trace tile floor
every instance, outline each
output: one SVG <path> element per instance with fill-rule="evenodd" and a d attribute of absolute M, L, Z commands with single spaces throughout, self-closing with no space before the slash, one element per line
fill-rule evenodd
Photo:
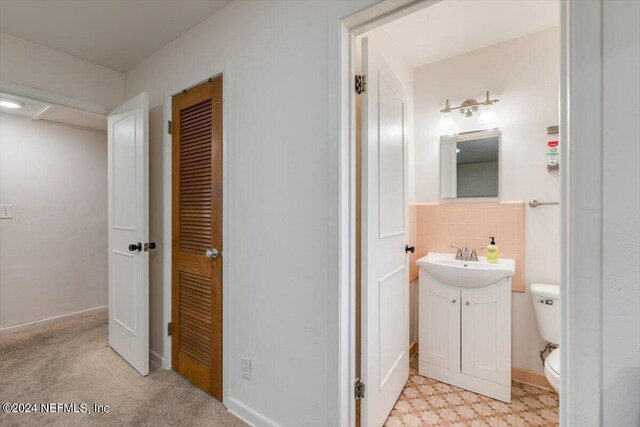
<path fill-rule="evenodd" d="M 557 426 L 559 422 L 559 408 L 558 395 L 553 392 L 514 382 L 512 388 L 512 402 L 508 404 L 418 375 L 417 366 L 417 357 L 413 357 L 409 379 L 385 424 L 388 427 L 415 426 Z"/>

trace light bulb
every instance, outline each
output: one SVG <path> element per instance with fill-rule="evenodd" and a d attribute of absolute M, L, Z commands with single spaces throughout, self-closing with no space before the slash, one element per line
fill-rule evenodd
<path fill-rule="evenodd" d="M 449 111 L 442 113 L 437 129 L 441 135 L 450 135 L 455 133 L 455 125 L 452 113 Z"/>
<path fill-rule="evenodd" d="M 483 104 L 481 107 L 481 113 L 477 123 L 482 127 L 487 130 L 496 128 L 498 125 L 498 117 L 494 109 L 492 104 Z"/>

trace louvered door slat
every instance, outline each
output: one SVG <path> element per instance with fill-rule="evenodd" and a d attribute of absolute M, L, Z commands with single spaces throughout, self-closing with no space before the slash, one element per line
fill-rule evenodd
<path fill-rule="evenodd" d="M 180 113 L 180 123 L 179 130 L 181 139 L 180 154 L 181 169 L 180 174 L 181 213 L 206 217 L 210 217 L 211 209 L 211 192 L 212 188 L 211 171 L 212 146 L 211 141 L 211 124 L 212 104 L 211 99 L 184 109 Z M 183 222 L 190 215 L 180 215 L 180 249 L 187 252 L 204 252 L 211 248 L 211 225 L 204 222 L 197 224 Z M 201 175 L 194 175 L 187 172 L 183 173 L 182 165 L 187 165 L 191 168 L 198 167 Z M 189 145 L 189 136 L 199 135 L 197 149 L 194 149 L 194 145 Z M 199 194 L 198 199 L 194 199 L 189 196 L 195 193 Z M 203 141 L 209 141 L 203 145 Z"/>

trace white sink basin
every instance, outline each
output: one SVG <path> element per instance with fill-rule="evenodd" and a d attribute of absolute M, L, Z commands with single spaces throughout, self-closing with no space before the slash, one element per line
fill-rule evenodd
<path fill-rule="evenodd" d="M 511 259 L 499 259 L 498 263 L 494 264 L 486 262 L 486 257 L 479 257 L 479 261 L 468 261 L 456 260 L 454 255 L 450 254 L 436 253 L 429 253 L 428 255 L 416 261 L 417 265 L 427 273 L 440 282 L 447 285 L 460 288 L 479 288 L 488 286 L 496 283 L 504 279 L 515 275 L 515 260 Z"/>

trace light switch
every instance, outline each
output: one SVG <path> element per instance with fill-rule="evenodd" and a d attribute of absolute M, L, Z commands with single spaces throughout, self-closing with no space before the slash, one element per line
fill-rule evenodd
<path fill-rule="evenodd" d="M 11 205 L 0 205 L 0 219 L 9 219 L 13 217 L 13 206 Z"/>

